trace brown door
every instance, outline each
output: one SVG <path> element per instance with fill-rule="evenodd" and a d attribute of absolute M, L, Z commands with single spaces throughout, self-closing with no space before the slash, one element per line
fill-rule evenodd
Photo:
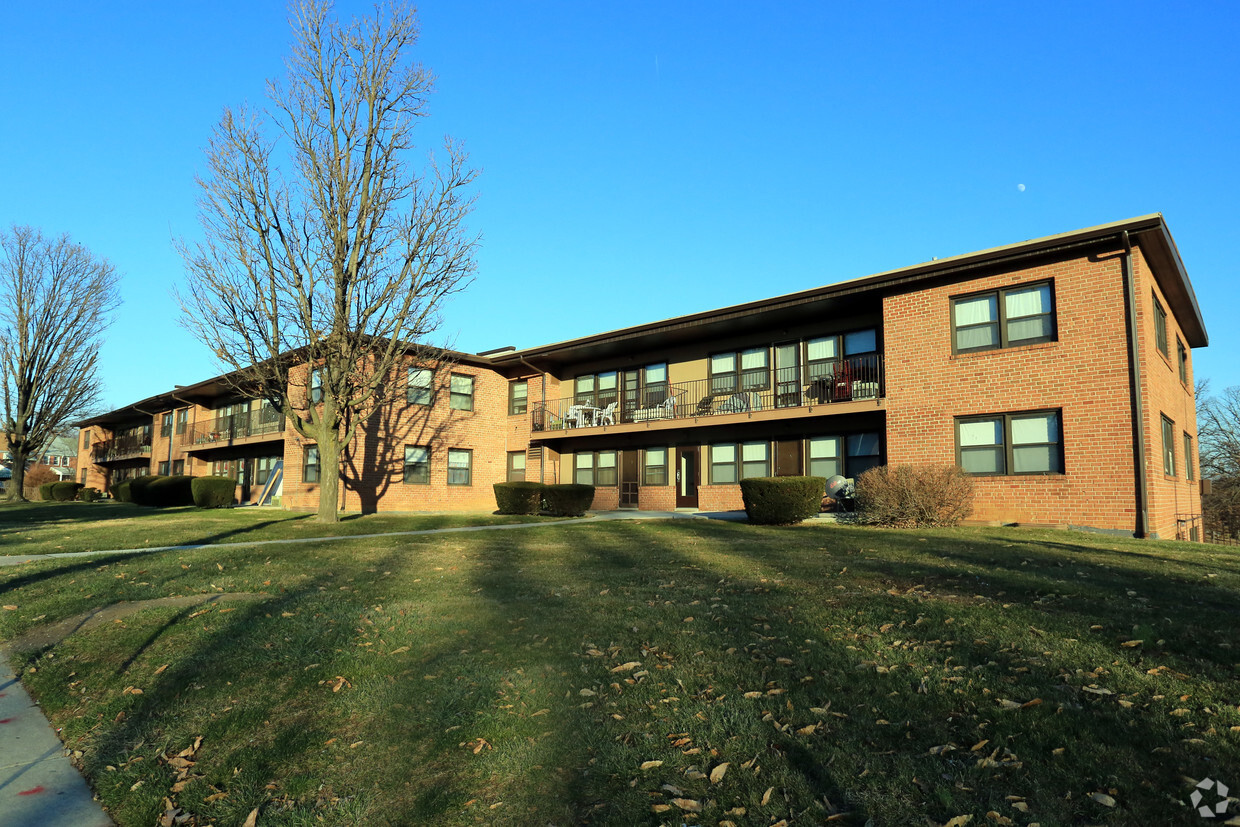
<path fill-rule="evenodd" d="M 240 496 L 239 500 L 242 505 L 249 503 L 251 498 L 251 481 L 253 476 L 254 466 L 254 458 L 237 459 L 237 477 L 240 487 Z"/>
<path fill-rule="evenodd" d="M 621 470 L 619 500 L 619 507 L 624 508 L 636 508 L 638 504 L 638 450 L 628 450 L 621 453 Z"/>
<path fill-rule="evenodd" d="M 799 476 L 803 475 L 802 452 L 802 445 L 801 440 L 776 441 L 775 468 L 775 476 Z"/>
<path fill-rule="evenodd" d="M 676 451 L 675 480 L 676 484 L 676 508 L 698 508 L 698 458 L 699 450 L 697 446 L 677 446 Z"/>

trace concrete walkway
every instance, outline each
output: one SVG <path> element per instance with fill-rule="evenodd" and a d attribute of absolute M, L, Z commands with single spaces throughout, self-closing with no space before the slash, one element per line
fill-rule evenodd
<path fill-rule="evenodd" d="M 0 827 L 49 827 L 53 825 L 73 825 L 77 827 L 111 827 L 114 823 L 105 813 L 80 774 L 65 755 L 64 747 L 44 715 L 19 682 L 4 655 L 0 652 Z"/>
<path fill-rule="evenodd" d="M 673 519 L 714 519 L 732 521 L 742 521 L 746 519 L 744 511 L 712 512 L 688 511 L 647 511 L 624 510 L 599 512 L 590 516 L 549 522 L 521 523 L 457 527 L 371 534 L 356 534 L 321 537 L 249 541 L 225 543 L 158 546 L 139 548 L 85 551 L 0 557 L 0 566 L 11 566 L 33 561 L 62 558 L 72 558 L 114 554 L 135 554 L 153 552 L 254 547 L 334 542 L 392 537 L 415 536 L 469 532 L 525 529 L 543 527 L 588 524 L 612 520 Z"/>

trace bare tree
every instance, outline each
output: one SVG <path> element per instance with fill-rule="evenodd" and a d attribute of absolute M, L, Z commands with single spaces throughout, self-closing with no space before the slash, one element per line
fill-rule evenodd
<path fill-rule="evenodd" d="M 1208 380 L 1198 380 L 1196 390 L 1198 409 L 1197 423 L 1201 478 L 1212 480 L 1212 493 L 1202 498 L 1206 529 L 1235 537 L 1240 535 L 1240 386 L 1229 387 L 1217 396 L 1210 394 Z"/>
<path fill-rule="evenodd" d="M 185 325 L 228 366 L 237 390 L 269 399 L 301 435 L 317 444 L 322 467 L 318 519 L 336 522 L 341 452 L 367 414 L 391 392 L 398 366 L 411 355 L 425 365 L 440 353 L 424 344 L 439 327 L 441 303 L 472 281 L 477 238 L 464 227 L 474 199 L 467 191 L 476 176 L 460 146 L 446 140 L 443 161 L 431 157 L 423 169 L 409 165 L 415 124 L 424 113 L 434 77 L 409 57 L 419 31 L 413 10 L 403 6 L 378 7 L 372 16 L 341 23 L 330 17 L 329 3 L 312 0 L 293 9 L 294 44 L 285 83 L 268 82 L 268 111 L 226 110 L 208 148 L 209 176 L 199 179 L 203 242 L 180 247 L 188 271 L 187 288 L 179 294 Z"/>
<path fill-rule="evenodd" d="M 47 443 L 73 420 L 100 406 L 101 384 L 96 371 L 102 337 L 119 302 L 118 279 L 114 267 L 65 235 L 52 240 L 29 226 L 12 226 L 8 232 L 0 230 L 0 377 L 3 383 L 3 434 L 12 457 L 12 479 L 7 491 L 9 501 L 22 501 L 27 459 L 41 455 Z"/>

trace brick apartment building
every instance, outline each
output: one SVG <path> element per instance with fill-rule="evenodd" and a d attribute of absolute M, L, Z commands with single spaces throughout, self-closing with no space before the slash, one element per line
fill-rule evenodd
<path fill-rule="evenodd" d="M 1195 539 L 1200 513 L 1191 349 L 1208 345 L 1202 314 L 1162 215 L 1152 215 L 932 262 L 837 284 L 534 348 L 451 355 L 445 367 L 405 366 L 402 396 L 374 412 L 345 452 L 341 505 L 348 510 L 493 510 L 492 483 L 516 479 L 595 484 L 595 508 L 731 510 L 742 507 L 738 480 L 747 476 L 856 474 L 882 463 L 957 463 L 976 476 L 976 521 L 1079 526 L 1141 536 Z M 278 500 L 289 508 L 313 508 L 317 498 L 318 454 L 260 402 L 237 397 L 221 377 L 170 391 L 81 423 L 79 464 L 87 483 L 102 487 L 141 473 L 225 474 L 237 478 L 239 502 Z"/>

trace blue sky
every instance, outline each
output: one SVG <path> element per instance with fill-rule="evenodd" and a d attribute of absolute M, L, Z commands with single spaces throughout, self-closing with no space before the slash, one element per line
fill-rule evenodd
<path fill-rule="evenodd" d="M 929 260 L 1154 212 L 1165 213 L 1203 308 L 1212 346 L 1194 352 L 1196 373 L 1221 388 L 1240 384 L 1240 301 L 1233 286 L 1240 182 L 1240 50 L 1234 49 L 1240 6 L 1225 3 L 851 4 L 824 3 L 492 3 L 433 0 L 422 5 L 419 59 L 440 78 L 421 134 L 428 150 L 446 133 L 464 141 L 481 173 L 473 225 L 483 236 L 476 283 L 446 307 L 444 334 L 463 351 L 538 344 L 839 281 Z M 225 2 L 11 3 L 4 10 L 0 63 L 0 224 L 34 224 L 49 233 L 68 232 L 121 270 L 125 303 L 102 354 L 107 404 L 117 406 L 220 372 L 209 351 L 180 327 L 170 288 L 184 277 L 172 240 L 197 237 L 195 174 L 205 171 L 203 149 L 224 105 L 263 104 L 264 79 L 280 75 L 290 36 L 282 3 Z M 370 3 L 342 2 L 338 12 L 366 11 Z"/>

